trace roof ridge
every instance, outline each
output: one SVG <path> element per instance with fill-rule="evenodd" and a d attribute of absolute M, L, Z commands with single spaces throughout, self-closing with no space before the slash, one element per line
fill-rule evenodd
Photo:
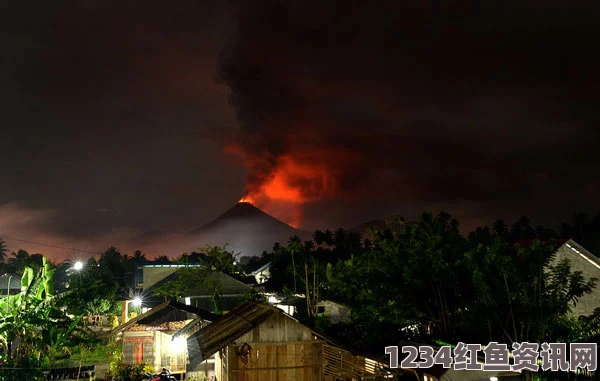
<path fill-rule="evenodd" d="M 578 254 L 591 263 L 600 269 L 600 259 L 571 238 L 563 244 L 571 250 Z"/>

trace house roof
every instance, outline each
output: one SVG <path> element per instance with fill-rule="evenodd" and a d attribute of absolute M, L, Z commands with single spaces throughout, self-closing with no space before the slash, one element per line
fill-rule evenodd
<path fill-rule="evenodd" d="M 296 306 L 300 304 L 305 303 L 305 297 L 293 296 L 288 296 L 283 298 L 280 302 L 274 304 L 280 305 L 291 306 Z"/>
<path fill-rule="evenodd" d="M 182 337 L 187 339 L 190 336 L 196 332 L 204 326 L 205 320 L 200 317 L 197 317 L 186 325 L 181 329 L 173 336 L 178 337 Z"/>
<path fill-rule="evenodd" d="M 182 321 L 192 319 L 201 319 L 205 321 L 213 321 L 217 319 L 217 316 L 207 311 L 180 303 L 173 301 L 169 301 L 153 308 L 145 313 L 133 318 L 117 327 L 111 331 L 112 335 L 122 332 L 135 324 L 154 325 L 159 325 L 166 322 L 175 321 Z"/>
<path fill-rule="evenodd" d="M 251 275 L 255 275 L 263 271 L 272 265 L 270 261 L 259 268 L 255 270 L 250 273 Z"/>
<path fill-rule="evenodd" d="M 260 304 L 251 301 L 247 301 L 216 321 L 198 330 L 187 337 L 189 360 L 192 365 L 198 364 L 207 359 L 219 350 L 227 346 L 271 317 L 279 314 L 291 319 L 299 324 L 298 320 L 287 314 L 278 308 Z M 316 332 L 309 327 L 305 327 L 315 336 L 329 344 L 353 354 L 357 354 L 356 352 L 347 350 L 334 340 Z M 186 335 L 185 327 L 175 335 Z M 374 360 L 378 357 L 368 356 Z M 384 358 L 381 363 L 386 363 Z M 191 322 L 188 326 L 192 326 Z M 378 356 L 382 358 L 385 356 Z"/>
<path fill-rule="evenodd" d="M 575 254 L 580 256 L 588 262 L 600 270 L 600 259 L 595 255 L 587 250 L 582 246 L 570 238 L 546 239 L 545 238 L 539 239 L 524 239 L 516 241 L 516 243 L 525 248 L 529 247 L 534 241 L 538 240 L 548 245 L 552 245 L 552 244 L 557 246 L 556 251 L 562 250 L 566 248 Z"/>
<path fill-rule="evenodd" d="M 17 274 L 13 273 L 6 273 L 0 276 L 0 289 L 2 289 L 7 290 L 10 285 L 10 289 L 20 290 L 21 288 L 21 276 Z M 9 282 L 10 280 L 10 284 L 9 286 Z"/>
<path fill-rule="evenodd" d="M 283 312 L 273 307 L 258 304 L 254 302 L 248 301 L 235 308 L 216 321 L 201 329 L 188 338 L 188 346 L 190 361 L 199 363 L 208 358 L 220 349 L 226 346 L 257 326 L 272 316 L 278 313 Z"/>
<path fill-rule="evenodd" d="M 221 295 L 242 295 L 250 292 L 252 288 L 246 284 L 222 272 L 209 272 L 207 275 L 208 280 L 218 282 Z M 161 286 L 169 281 L 178 279 L 180 275 L 179 270 L 171 274 L 144 290 L 144 293 L 151 293 L 156 288 Z M 190 291 L 189 295 L 185 295 L 186 297 L 203 296 L 211 295 L 211 292 L 205 284 L 199 283 L 196 288 Z"/>
<path fill-rule="evenodd" d="M 565 247 L 571 250 L 572 252 L 581 257 L 598 269 L 600 269 L 600 259 L 573 240 L 569 239 L 561 248 Z"/>

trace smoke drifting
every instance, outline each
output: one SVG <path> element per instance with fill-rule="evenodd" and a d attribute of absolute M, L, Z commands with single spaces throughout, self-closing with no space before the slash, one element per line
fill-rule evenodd
<path fill-rule="evenodd" d="M 219 77 L 232 91 L 230 102 L 235 109 L 242 128 L 237 140 L 226 146 L 226 151 L 240 156 L 248 170 L 247 197 L 269 213 L 297 225 L 302 217 L 302 206 L 333 199 L 357 200 L 367 198 L 415 203 L 441 203 L 462 200 L 473 203 L 491 202 L 498 206 L 550 196 L 547 190 L 560 188 L 556 174 L 568 168 L 551 154 L 557 145 L 568 141 L 572 148 L 582 145 L 581 134 L 590 128 L 582 122 L 592 115 L 574 116 L 575 103 L 565 101 L 565 97 L 576 99 L 592 91 L 577 72 L 589 66 L 584 40 L 589 42 L 594 22 L 585 13 L 587 3 L 579 3 L 573 21 L 549 3 L 543 13 L 534 11 L 533 4 L 509 4 L 504 1 L 444 8 L 440 6 L 393 1 L 347 3 L 341 8 L 338 2 L 310 2 L 245 1 L 233 11 L 237 26 L 234 39 L 223 51 L 219 65 Z M 522 165 L 533 160 L 546 162 L 544 166 Z M 551 48 L 552 58 L 542 51 Z M 580 150 L 574 149 L 571 155 L 580 156 Z M 554 177 L 547 171 L 553 165 Z"/>

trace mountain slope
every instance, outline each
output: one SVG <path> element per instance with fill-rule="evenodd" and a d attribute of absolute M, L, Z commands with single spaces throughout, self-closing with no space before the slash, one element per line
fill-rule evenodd
<path fill-rule="evenodd" d="M 198 228 L 188 232 L 188 236 L 200 247 L 205 245 L 220 246 L 227 244 L 229 249 L 235 252 L 240 252 L 242 256 L 260 255 L 265 250 L 270 251 L 275 242 L 286 243 L 291 236 L 297 235 L 303 239 L 309 239 L 310 233 L 294 228 L 275 218 L 249 203 L 242 202 L 237 204 L 214 220 Z"/>

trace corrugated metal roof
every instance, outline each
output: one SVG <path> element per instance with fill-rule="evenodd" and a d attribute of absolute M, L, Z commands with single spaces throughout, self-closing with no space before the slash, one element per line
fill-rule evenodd
<path fill-rule="evenodd" d="M 189 336 L 193 334 L 199 330 L 207 324 L 211 324 L 206 322 L 207 321 L 200 317 L 198 317 L 190 322 L 176 333 L 173 337 L 182 337 L 187 339 Z"/>
<path fill-rule="evenodd" d="M 7 290 L 9 287 L 9 281 L 10 283 L 10 289 L 15 290 L 20 290 L 21 288 L 21 276 L 17 274 L 11 273 L 6 273 L 0 276 L 0 289 Z"/>
<path fill-rule="evenodd" d="M 255 275 L 261 272 L 267 268 L 271 266 L 272 262 L 268 262 L 259 268 L 255 270 L 250 273 L 251 275 Z"/>
<path fill-rule="evenodd" d="M 180 303 L 173 301 L 169 301 L 153 308 L 145 313 L 133 318 L 117 327 L 110 333 L 114 335 L 136 324 L 157 325 L 169 321 L 181 321 L 191 319 L 200 318 L 207 321 L 212 321 L 217 319 L 217 316 L 207 311 Z"/>
<path fill-rule="evenodd" d="M 226 346 L 274 315 L 283 312 L 274 307 L 262 305 L 248 301 L 232 310 L 221 318 L 196 332 L 187 339 L 190 362 L 193 364 L 198 364 L 208 358 L 220 349 Z"/>

